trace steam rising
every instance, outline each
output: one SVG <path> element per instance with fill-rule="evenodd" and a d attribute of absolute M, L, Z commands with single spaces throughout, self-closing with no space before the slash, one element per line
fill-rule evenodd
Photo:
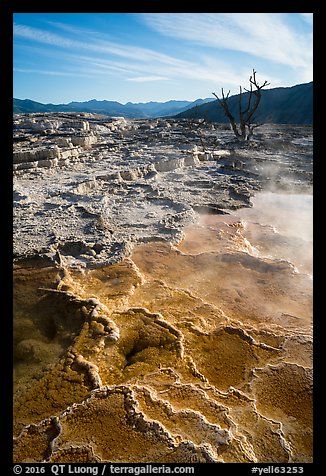
<path fill-rule="evenodd" d="M 71 171 L 67 171 L 67 196 L 82 203 L 73 207 L 73 219 L 54 248 L 56 263 L 40 258 L 19 261 L 14 270 L 15 311 L 14 316 L 14 462 L 157 462 L 161 463 L 246 462 L 302 463 L 312 461 L 312 205 L 310 164 L 304 147 L 287 161 L 286 153 L 275 154 L 271 148 L 240 150 L 236 161 L 229 153 L 203 159 L 178 158 L 174 138 L 170 158 L 147 165 L 137 150 L 140 162 L 131 170 L 122 169 L 116 158 L 112 160 L 114 174 L 107 175 L 108 162 L 94 161 L 99 179 L 79 183 L 70 189 Z M 68 203 L 54 202 L 52 195 L 34 206 L 49 214 L 45 223 L 54 223 L 60 228 Z M 32 180 L 24 175 L 20 179 L 17 200 L 18 219 L 31 195 L 37 197 L 37 188 L 30 190 Z M 44 228 L 31 236 L 31 220 L 25 234 L 19 241 L 29 250 Z M 39 188 L 56 189 L 57 174 L 46 173 Z M 285 141 L 278 144 L 272 127 L 270 144 L 282 150 Z M 202 210 L 214 212 L 195 221 Z M 253 193 L 263 187 L 265 191 L 251 198 Z"/>
<path fill-rule="evenodd" d="M 313 225 L 313 195 L 305 195 L 267 192 L 263 192 L 256 195 L 253 199 L 253 208 L 247 209 L 242 209 L 238 211 L 238 216 L 246 222 L 246 232 L 252 245 L 259 249 L 262 255 L 266 255 L 275 258 L 288 260 L 301 270 L 312 274 Z"/>

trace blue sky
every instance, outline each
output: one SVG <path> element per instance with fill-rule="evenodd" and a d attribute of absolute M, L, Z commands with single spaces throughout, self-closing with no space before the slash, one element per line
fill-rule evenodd
<path fill-rule="evenodd" d="M 312 42 L 313 30 L 312 13 L 52 13 L 16 13 L 14 19 L 14 97 L 22 99 L 26 98 L 45 103 L 62 103 L 95 99 L 115 100 L 124 103 L 129 102 L 166 101 L 171 99 L 188 100 L 211 97 L 213 91 L 220 95 L 222 87 L 234 94 L 238 93 L 240 84 L 246 88 L 253 68 L 257 71 L 257 80 L 262 83 L 266 79 L 270 84 L 270 88 L 293 85 L 312 81 Z"/>

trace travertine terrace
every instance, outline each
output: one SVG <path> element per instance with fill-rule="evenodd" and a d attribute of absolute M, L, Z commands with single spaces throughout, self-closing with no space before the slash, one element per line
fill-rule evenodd
<path fill-rule="evenodd" d="M 308 257 L 300 268 L 298 251 L 308 244 L 302 238 L 286 236 L 271 226 L 261 225 L 258 218 L 250 222 L 241 216 L 241 209 L 252 207 L 253 198 L 262 191 L 312 196 L 312 131 L 310 127 L 265 125 L 257 129 L 256 140 L 242 147 L 234 143 L 231 132 L 223 125 L 190 126 L 185 119 L 128 120 L 91 114 L 55 113 L 14 115 L 14 125 L 14 455 L 15 462 L 228 462 L 308 462 L 312 460 L 312 280 Z M 285 248 L 293 250 L 284 256 Z"/>

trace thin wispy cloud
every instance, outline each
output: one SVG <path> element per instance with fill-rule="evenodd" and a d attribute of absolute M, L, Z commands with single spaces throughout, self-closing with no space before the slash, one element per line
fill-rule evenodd
<path fill-rule="evenodd" d="M 285 20 L 283 14 L 263 13 L 205 13 L 197 14 L 191 13 L 155 14 L 140 14 L 146 24 L 160 33 L 167 36 L 184 40 L 213 48 L 232 50 L 246 53 L 293 67 L 306 67 L 311 61 L 311 49 L 307 43 L 313 40 L 297 33 Z"/>
<path fill-rule="evenodd" d="M 146 82 L 157 81 L 168 80 L 168 78 L 167 77 L 159 76 L 141 76 L 137 77 L 127 78 L 128 81 L 141 82 Z"/>
<path fill-rule="evenodd" d="M 313 23 L 313 13 L 302 13 L 300 14 L 303 19 L 310 25 L 314 24 Z"/>
<path fill-rule="evenodd" d="M 56 21 L 52 21 L 46 20 L 45 24 L 52 26 L 60 30 L 70 33 L 74 35 L 78 35 L 87 36 L 87 37 L 91 34 L 93 39 L 94 38 L 102 36 L 99 32 L 93 29 L 92 30 L 88 28 L 74 26 L 66 23 Z"/>
<path fill-rule="evenodd" d="M 76 71 L 72 72 L 59 71 L 51 70 L 45 70 L 37 69 L 29 68 L 31 69 L 25 68 L 14 68 L 13 71 L 17 73 L 38 74 L 52 76 L 70 76 L 75 77 L 76 75 Z M 87 72 L 80 72 L 79 70 L 78 75 L 84 77 L 90 77 L 92 76 L 91 71 Z M 93 75 L 98 73 L 95 71 L 93 71 Z"/>
<path fill-rule="evenodd" d="M 203 81 L 227 82 L 238 86 L 238 71 L 233 71 L 223 62 L 218 62 L 212 58 L 204 60 L 190 61 L 178 58 L 148 49 L 98 40 L 92 43 L 75 40 L 39 29 L 17 24 L 15 27 L 14 32 L 17 37 L 22 37 L 35 42 L 52 45 L 71 51 L 91 51 L 98 54 L 111 54 L 122 59 L 122 61 L 103 59 L 103 57 L 86 55 L 74 55 L 67 53 L 57 53 L 61 58 L 65 54 L 84 64 L 84 74 L 96 71 L 100 74 L 110 71 L 114 71 L 133 75 L 126 80 L 136 82 L 144 82 L 164 80 L 171 78 L 180 78 L 199 79 Z M 72 31 L 77 30 L 72 27 Z"/>
<path fill-rule="evenodd" d="M 83 97 L 100 95 L 124 101 L 134 100 L 156 100 L 160 97 L 168 99 L 194 99 L 211 96 L 211 90 L 220 93 L 222 87 L 236 94 L 239 90 L 239 85 L 245 86 L 253 67 L 257 70 L 259 79 L 269 81 L 271 87 L 292 85 L 312 80 L 312 14 L 307 13 L 293 14 L 271 13 L 156 13 L 108 14 L 15 14 L 14 39 L 15 88 L 26 97 L 26 84 L 35 92 L 34 99 L 40 99 L 40 88 L 46 96 L 54 91 L 62 97 L 61 91 L 69 91 L 68 98 L 78 90 Z M 89 83 L 81 78 L 93 78 Z"/>
<path fill-rule="evenodd" d="M 25 39 L 30 40 L 41 43 L 60 47 L 65 48 L 76 48 L 80 47 L 80 42 L 72 40 L 50 32 L 41 29 L 20 24 L 14 23 L 13 31 L 14 37 L 19 37 Z"/>
<path fill-rule="evenodd" d="M 110 60 L 95 56 L 72 54 L 68 54 L 67 58 L 75 71 L 76 65 L 79 65 L 79 70 L 83 70 L 85 72 L 89 71 L 96 72 L 99 76 L 104 75 L 116 75 L 120 78 L 122 74 L 124 80 L 138 82 L 146 82 L 164 80 L 170 79 L 166 75 L 167 69 L 161 66 L 154 66 L 153 64 L 133 63 L 122 61 Z"/>
<path fill-rule="evenodd" d="M 181 66 L 169 66 L 158 64 L 150 63 L 135 63 L 120 61 L 107 60 L 102 58 L 85 55 L 69 55 L 69 59 L 82 66 L 86 73 L 90 68 L 92 71 L 97 70 L 99 74 L 104 74 L 109 72 L 124 73 L 131 78 L 125 77 L 127 81 L 141 82 L 174 79 L 180 78 L 193 80 L 208 81 L 212 82 L 216 85 L 221 84 L 227 84 L 239 87 L 239 75 L 246 77 L 251 71 L 247 69 L 232 68 L 226 64 L 211 57 L 207 56 L 203 57 L 201 61 L 195 62 L 183 61 Z M 268 76 L 276 85 L 280 82 L 279 78 Z"/>
<path fill-rule="evenodd" d="M 136 57 L 138 61 L 153 61 L 173 65 L 182 66 L 183 62 L 176 58 L 153 50 L 131 45 L 126 45 L 98 39 L 87 42 L 73 39 L 37 28 L 14 23 L 14 36 L 23 38 L 37 42 L 64 48 L 77 49 L 92 51 L 98 53 L 105 53 L 134 60 Z M 92 32 L 89 30 L 87 37 L 92 38 Z M 76 31 L 76 28 L 71 29 Z M 84 33 L 83 38 L 85 35 L 85 28 Z"/>

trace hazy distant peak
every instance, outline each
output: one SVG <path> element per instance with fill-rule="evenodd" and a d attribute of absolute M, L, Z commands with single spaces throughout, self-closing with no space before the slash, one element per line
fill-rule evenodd
<path fill-rule="evenodd" d="M 127 118 L 147 118 L 176 116 L 180 118 L 195 117 L 204 117 L 214 122 L 228 122 L 215 97 L 203 99 L 199 98 L 194 101 L 180 100 L 171 100 L 164 102 L 158 102 L 154 101 L 137 103 L 129 102 L 125 104 L 116 101 L 91 99 L 83 102 L 73 101 L 66 104 L 45 104 L 29 99 L 14 99 L 13 104 L 14 113 L 57 112 L 89 112 L 114 116 L 123 116 Z M 262 90 L 262 100 L 256 115 L 257 121 L 280 123 L 312 124 L 312 99 L 313 83 L 311 82 L 290 87 L 281 87 Z M 230 109 L 236 117 L 238 113 L 238 94 L 229 98 Z"/>

